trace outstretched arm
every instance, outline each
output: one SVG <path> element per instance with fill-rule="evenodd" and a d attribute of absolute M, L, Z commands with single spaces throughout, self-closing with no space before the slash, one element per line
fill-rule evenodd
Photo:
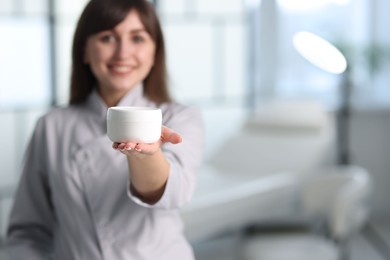
<path fill-rule="evenodd" d="M 163 125 L 160 138 L 157 142 L 149 144 L 129 142 L 125 143 L 114 143 L 113 148 L 118 150 L 127 156 L 129 167 L 129 172 L 131 181 L 131 185 L 130 189 L 143 201 L 149 204 L 153 204 L 159 200 L 163 194 L 170 170 L 170 165 L 161 150 L 161 146 L 165 143 L 177 144 L 182 142 L 182 136 L 166 126 Z"/>

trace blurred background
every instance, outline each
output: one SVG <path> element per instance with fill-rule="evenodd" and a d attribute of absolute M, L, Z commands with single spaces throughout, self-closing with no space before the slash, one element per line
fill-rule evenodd
<path fill-rule="evenodd" d="M 381 236 L 390 243 L 390 223 L 385 223 L 390 213 L 389 196 L 390 170 L 390 36 L 388 29 L 390 22 L 390 1 L 386 0 L 177 0 L 154 0 L 161 20 L 166 39 L 170 83 L 173 95 L 178 101 L 202 109 L 206 126 L 206 149 L 205 164 L 212 164 L 216 153 L 234 135 L 238 133 L 243 123 L 271 100 L 312 100 L 321 105 L 330 116 L 334 116 L 343 103 L 341 92 L 343 75 L 330 73 L 315 66 L 299 54 L 293 44 L 293 37 L 297 32 L 308 31 L 321 36 L 339 49 L 347 60 L 351 88 L 348 136 L 349 163 L 363 167 L 368 170 L 375 186 L 371 201 L 370 221 L 375 225 Z M 85 4 L 86 0 L 1 0 L 0 5 L 0 175 L 0 237 L 3 238 L 15 186 L 19 178 L 19 169 L 26 145 L 37 118 L 51 107 L 66 104 L 68 99 L 71 43 L 76 22 Z M 210 246 L 222 237 L 203 241 L 196 247 L 200 259 L 220 259 L 218 246 Z M 369 245 L 362 242 L 372 254 L 365 259 L 380 259 L 380 254 Z M 203 249 L 209 252 L 212 256 L 202 253 Z M 245 156 L 245 150 L 241 149 L 241 156 Z M 328 164 L 337 164 L 335 159 Z M 338 156 L 331 153 L 331 158 Z"/>

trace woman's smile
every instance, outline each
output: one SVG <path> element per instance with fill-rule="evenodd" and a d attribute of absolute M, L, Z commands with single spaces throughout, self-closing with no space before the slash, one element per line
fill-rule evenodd
<path fill-rule="evenodd" d="M 127 65 L 108 65 L 108 68 L 110 71 L 112 73 L 119 76 L 122 76 L 130 74 L 133 70 L 133 66 Z"/>

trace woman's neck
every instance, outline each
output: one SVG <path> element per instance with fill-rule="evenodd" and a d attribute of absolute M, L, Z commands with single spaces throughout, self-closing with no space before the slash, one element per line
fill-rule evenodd
<path fill-rule="evenodd" d="M 113 92 L 105 93 L 99 90 L 98 92 L 104 102 L 107 106 L 108 107 L 116 106 L 120 101 L 123 97 L 124 95 L 125 97 L 126 92 L 121 93 L 119 92 Z"/>

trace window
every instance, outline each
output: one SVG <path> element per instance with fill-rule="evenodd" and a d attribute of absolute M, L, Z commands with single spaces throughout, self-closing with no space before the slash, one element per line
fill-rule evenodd
<path fill-rule="evenodd" d="M 300 1 L 282 0 L 275 1 L 263 0 L 261 8 L 263 13 L 274 19 L 275 26 L 269 30 L 263 25 L 261 32 L 261 37 L 275 39 L 260 47 L 264 49 L 274 49 L 276 62 L 270 63 L 274 68 L 263 68 L 267 62 L 266 57 L 260 57 L 262 66 L 261 77 L 268 79 L 265 73 L 269 70 L 273 71 L 274 77 L 268 80 L 263 80 L 259 87 L 263 93 L 271 93 L 277 97 L 291 97 L 300 98 L 305 97 L 316 98 L 323 101 L 331 107 L 337 106 L 339 99 L 340 76 L 330 74 L 317 68 L 302 58 L 294 48 L 292 42 L 294 34 L 303 30 L 312 32 L 326 39 L 335 45 L 345 54 L 352 72 L 353 88 L 353 103 L 358 106 L 369 105 L 390 104 L 390 92 L 387 86 L 390 79 L 388 71 L 390 65 L 389 60 L 389 38 L 383 24 L 388 24 L 388 17 L 383 10 L 389 9 L 389 2 L 381 0 L 356 0 Z M 303 2 L 307 5 L 297 5 Z M 322 3 L 322 5 L 315 6 L 315 4 Z M 262 19 L 263 23 L 268 22 Z"/>
<path fill-rule="evenodd" d="M 0 43 L 0 109 L 7 109 L 40 106 L 49 104 L 51 100 L 50 56 L 49 35 L 49 24 L 45 12 L 45 7 L 39 0 L 33 7 L 28 4 L 30 2 L 23 2 L 16 4 L 10 1 L 4 1 L 0 6 L 0 35 L 2 35 Z"/>
<path fill-rule="evenodd" d="M 242 103 L 247 93 L 246 71 L 247 65 L 247 21 L 245 15 L 245 7 L 243 1 L 237 0 L 229 0 L 222 3 L 216 0 L 159 0 L 157 5 L 166 39 L 168 66 L 171 84 L 175 98 L 182 102 L 206 105 L 211 104 Z"/>

